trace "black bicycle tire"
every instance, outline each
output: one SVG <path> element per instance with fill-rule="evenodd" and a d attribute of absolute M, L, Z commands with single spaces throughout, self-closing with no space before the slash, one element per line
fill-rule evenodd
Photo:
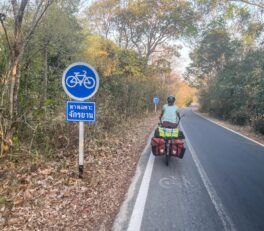
<path fill-rule="evenodd" d="M 166 166 L 169 166 L 169 158 L 170 156 L 166 154 L 166 158 L 165 156 L 166 160 L 165 158 L 166 164 Z"/>
<path fill-rule="evenodd" d="M 169 166 L 170 152 L 170 145 L 166 143 L 166 150 L 165 161 L 167 166 Z"/>

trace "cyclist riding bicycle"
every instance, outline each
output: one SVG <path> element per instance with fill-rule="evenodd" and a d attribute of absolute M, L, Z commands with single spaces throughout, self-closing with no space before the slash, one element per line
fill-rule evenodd
<path fill-rule="evenodd" d="M 163 109 L 160 116 L 160 120 L 162 127 L 167 128 L 177 128 L 178 124 L 179 121 L 181 117 L 177 107 L 175 104 L 175 97 L 173 96 L 168 96 L 167 100 L 168 104 L 165 104 L 163 107 Z"/>

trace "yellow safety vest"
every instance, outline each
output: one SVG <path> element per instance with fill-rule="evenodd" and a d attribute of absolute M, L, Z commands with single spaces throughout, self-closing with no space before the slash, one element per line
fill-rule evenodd
<path fill-rule="evenodd" d="M 172 128 L 167 128 L 159 127 L 159 133 L 160 137 L 166 138 L 166 137 L 170 138 L 168 137 L 177 138 L 179 135 L 179 130 L 178 128 L 170 129 Z"/>

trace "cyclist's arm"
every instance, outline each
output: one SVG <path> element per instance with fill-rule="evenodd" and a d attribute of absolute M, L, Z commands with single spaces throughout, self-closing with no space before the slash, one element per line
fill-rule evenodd
<path fill-rule="evenodd" d="M 164 113 L 164 109 L 163 109 L 159 118 L 159 119 L 161 123 L 161 119 Z"/>
<path fill-rule="evenodd" d="M 177 111 L 176 110 L 176 115 L 179 119 L 180 121 L 181 117 L 181 116 L 179 112 Z"/>

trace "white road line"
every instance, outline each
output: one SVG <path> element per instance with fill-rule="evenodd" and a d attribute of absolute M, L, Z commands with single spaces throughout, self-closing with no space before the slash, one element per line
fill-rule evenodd
<path fill-rule="evenodd" d="M 217 193 L 209 179 L 202 165 L 199 160 L 195 151 L 191 144 L 183 127 L 182 124 L 180 126 L 185 135 L 185 140 L 187 144 L 190 151 L 192 157 L 197 168 L 204 185 L 215 208 L 224 228 L 225 231 L 236 231 L 234 223 L 228 215 L 225 209 L 221 200 L 217 194 Z"/>
<path fill-rule="evenodd" d="M 112 228 L 111 230 L 116 231 L 124 231 L 124 229 L 123 227 L 127 220 L 129 221 L 129 203 L 133 198 L 136 192 L 136 185 L 143 173 L 142 173 L 145 169 L 141 167 L 141 159 L 140 159 L 137 166 L 135 174 L 132 180 L 127 193 L 124 201 L 116 218 Z M 147 151 L 150 145 L 151 139 L 153 137 L 154 131 L 153 129 L 153 131 L 149 137 L 146 145 L 142 153 L 141 152 L 141 157 L 144 155 L 148 154 Z"/>
<path fill-rule="evenodd" d="M 144 175 L 140 187 L 135 204 L 131 218 L 129 224 L 127 231 L 140 231 L 140 229 L 144 212 L 144 210 L 146 202 L 149 186 L 150 181 L 153 167 L 155 158 L 154 157 L 152 153 L 151 153 L 148 161 Z"/>
<path fill-rule="evenodd" d="M 264 144 L 261 143 L 244 135 L 229 128 L 225 126 L 210 119 L 197 113 L 193 111 L 193 113 L 200 117 L 205 119 L 215 124 L 228 130 L 240 136 L 253 142 L 263 147 L 264 147 Z"/>

